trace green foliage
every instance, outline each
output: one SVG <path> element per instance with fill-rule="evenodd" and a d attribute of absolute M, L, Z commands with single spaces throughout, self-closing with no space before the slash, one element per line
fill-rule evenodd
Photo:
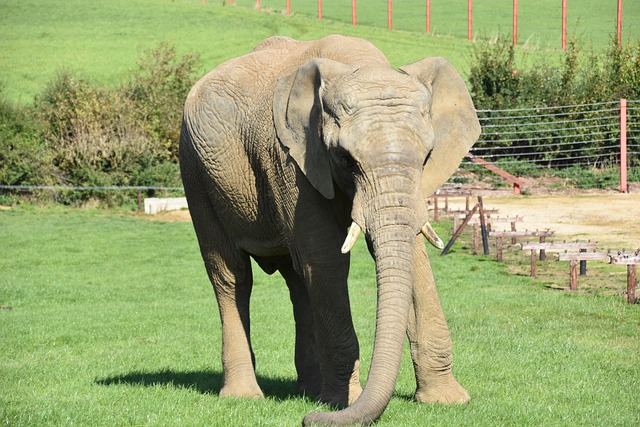
<path fill-rule="evenodd" d="M 131 102 L 133 108 L 132 112 L 138 123 L 143 123 L 146 129 L 147 138 L 155 143 L 154 154 L 158 157 L 176 162 L 178 158 L 177 152 L 182 114 L 182 109 L 186 96 L 194 83 L 194 72 L 198 59 L 198 55 L 191 53 L 179 57 L 174 46 L 164 42 L 153 49 L 146 51 L 139 62 L 139 69 L 130 82 L 121 91 Z"/>
<path fill-rule="evenodd" d="M 197 56 L 192 54 L 179 56 L 174 47 L 165 42 L 143 54 L 138 69 L 127 82 L 115 89 L 102 86 L 67 70 L 60 71 L 37 98 L 33 107 L 20 110 L 11 108 L 5 101 L 2 105 L 2 132 L 6 135 L 2 143 L 8 146 L 0 155 L 7 157 L 1 170 L 0 181 L 5 184 L 43 184 L 54 181 L 75 186 L 179 186 L 180 178 L 177 163 L 177 151 L 183 101 L 194 82 L 193 77 Z M 75 204 L 93 197 L 106 198 L 105 192 L 96 191 L 73 194 L 62 194 L 57 197 L 58 201 Z M 24 123 L 27 116 L 32 116 L 32 122 L 40 124 Z"/>
<path fill-rule="evenodd" d="M 54 169 L 52 161 L 53 155 L 51 149 L 40 135 L 41 123 L 34 117 L 32 109 L 25 107 L 15 106 L 4 98 L 1 86 L 0 89 L 0 184 L 9 185 L 45 185 L 54 183 Z"/>
<path fill-rule="evenodd" d="M 616 41 L 612 40 L 608 49 L 600 52 L 584 53 L 580 48 L 578 40 L 574 37 L 569 43 L 560 66 L 551 61 L 529 61 L 526 56 L 516 65 L 516 49 L 508 37 L 502 35 L 497 37 L 495 43 L 479 43 L 475 45 L 471 55 L 469 79 L 470 89 L 476 108 L 490 110 L 571 105 L 614 101 L 621 98 L 640 99 L 640 39 L 636 46 L 627 44 L 619 48 Z"/>
<path fill-rule="evenodd" d="M 619 168 L 618 152 L 610 147 L 619 139 L 620 131 L 615 111 L 619 98 L 640 99 L 640 43 L 635 46 L 629 44 L 619 47 L 616 40 L 612 40 L 608 49 L 601 52 L 586 52 L 581 49 L 577 39 L 571 39 L 561 63 L 532 61 L 525 57 L 516 62 L 516 50 L 508 37 L 498 37 L 494 44 L 477 44 L 471 58 L 469 81 L 472 97 L 481 117 L 490 120 L 491 127 L 487 129 L 476 145 L 487 157 L 498 153 L 500 161 L 509 172 L 522 176 L 524 162 L 536 162 L 525 176 L 552 175 L 566 177 L 569 172 L 578 172 L 581 166 L 584 172 L 573 178 L 583 186 L 617 186 L 611 177 Z M 640 160 L 633 156 L 629 161 L 630 168 L 638 167 Z M 637 144 L 635 134 L 628 133 L 630 146 Z M 507 111 L 522 108 L 522 112 Z"/>

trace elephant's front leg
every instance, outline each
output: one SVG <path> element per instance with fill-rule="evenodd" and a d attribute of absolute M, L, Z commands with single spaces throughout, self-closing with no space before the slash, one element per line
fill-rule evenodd
<path fill-rule="evenodd" d="M 418 402 L 435 403 L 465 403 L 470 400 L 469 393 L 457 382 L 452 373 L 452 345 L 450 335 L 437 293 L 435 283 L 428 256 L 422 239 L 417 239 L 414 247 L 415 269 L 415 281 L 413 289 L 413 303 L 409 315 L 408 334 L 413 362 L 416 376 L 417 388 L 415 397 Z"/>
<path fill-rule="evenodd" d="M 322 379 L 319 361 L 319 352 L 315 334 L 315 328 L 313 320 L 313 312 L 309 297 L 308 291 L 302 279 L 294 270 L 290 264 L 280 268 L 280 272 L 287 282 L 293 307 L 295 323 L 295 364 L 297 373 L 296 394 L 320 397 L 322 389 Z"/>
<path fill-rule="evenodd" d="M 341 257 L 323 266 L 316 264 L 307 268 L 304 275 L 309 293 L 319 351 L 319 357 L 322 380 L 321 401 L 342 406 L 348 406 L 356 400 L 362 391 L 359 376 L 359 347 L 352 320 L 347 286 L 348 266 L 348 256 Z"/>

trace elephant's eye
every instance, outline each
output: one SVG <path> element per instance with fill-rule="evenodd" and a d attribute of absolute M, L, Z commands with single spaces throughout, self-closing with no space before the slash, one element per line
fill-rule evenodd
<path fill-rule="evenodd" d="M 357 164 L 356 162 L 351 155 L 347 152 L 341 152 L 339 155 L 340 160 L 342 167 L 350 172 L 354 172 L 357 168 Z"/>
<path fill-rule="evenodd" d="M 432 149 L 427 155 L 423 163 L 423 169 L 424 167 L 430 158 L 433 151 Z"/>

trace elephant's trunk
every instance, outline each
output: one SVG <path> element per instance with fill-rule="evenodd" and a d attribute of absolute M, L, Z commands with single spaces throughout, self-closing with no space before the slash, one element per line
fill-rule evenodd
<path fill-rule="evenodd" d="M 407 325 L 409 308 L 411 304 L 414 268 L 413 247 L 417 232 L 416 224 L 418 223 L 414 208 L 405 205 L 407 200 L 415 199 L 406 194 L 397 194 L 391 198 L 387 194 L 379 198 L 375 213 L 367 228 L 367 235 L 376 263 L 378 299 L 374 348 L 368 379 L 363 391 L 357 400 L 350 406 L 340 411 L 311 413 L 303 420 L 303 425 L 322 424 L 328 425 L 371 424 L 381 416 L 388 404 L 394 391 L 399 369 Z"/>

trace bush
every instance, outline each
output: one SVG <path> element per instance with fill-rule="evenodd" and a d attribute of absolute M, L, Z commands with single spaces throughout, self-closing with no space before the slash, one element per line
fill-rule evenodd
<path fill-rule="evenodd" d="M 619 164 L 619 160 L 608 146 L 620 136 L 617 122 L 609 118 L 601 104 L 614 102 L 621 98 L 640 99 L 640 43 L 635 47 L 628 45 L 619 47 L 614 39 L 606 51 L 598 53 L 582 51 L 575 38 L 569 43 L 562 61 L 555 63 L 537 63 L 531 67 L 517 66 L 515 62 L 515 49 L 509 38 L 500 36 L 494 44 L 477 44 L 472 54 L 469 79 L 470 89 L 476 108 L 484 111 L 480 115 L 489 119 L 494 119 L 487 140 L 480 139 L 476 147 L 488 148 L 481 153 L 489 157 L 498 152 L 490 149 L 500 147 L 500 157 L 513 165 L 513 160 L 536 161 L 541 167 L 550 159 L 554 159 L 553 168 L 572 167 L 589 158 L 596 159 L 596 164 L 588 162 L 588 167 L 607 167 Z M 528 109 L 525 113 L 499 110 Z M 630 144 L 636 144 L 634 135 L 630 135 Z M 538 133 L 531 132 L 533 122 Z M 516 173 L 515 166 L 510 166 L 509 171 Z M 542 107 L 546 108 L 539 113 L 535 109 Z M 575 108 L 563 108 L 574 105 L 582 105 Z M 633 158 L 630 166 L 635 165 Z M 583 126 L 588 123 L 595 126 Z"/>
<path fill-rule="evenodd" d="M 65 183 L 76 186 L 180 186 L 180 179 L 177 163 L 177 156 L 183 104 L 188 92 L 194 83 L 193 70 L 196 63 L 196 56 L 190 54 L 179 57 L 173 47 L 163 42 L 156 48 L 144 53 L 139 63 L 139 68 L 129 80 L 114 90 L 99 85 L 68 71 L 61 71 L 36 100 L 35 105 L 43 124 L 42 137 L 51 147 L 52 161 Z M 101 192 L 85 192 L 74 199 L 64 196 L 63 200 L 73 203 L 92 197 L 103 197 Z"/>
<path fill-rule="evenodd" d="M 497 38 L 495 43 L 477 43 L 472 51 L 469 77 L 470 89 L 476 108 L 490 110 L 541 107 L 608 102 L 621 98 L 640 99 L 640 41 L 637 46 L 627 45 L 619 47 L 613 38 L 607 51 L 599 53 L 584 53 L 575 38 L 570 41 L 561 64 L 537 63 L 529 68 L 515 64 L 515 49 L 509 38 L 502 35 Z M 522 62 L 527 63 L 525 56 Z"/>
<path fill-rule="evenodd" d="M 13 105 L 6 101 L 2 95 L 2 89 L 0 86 L 0 185 L 47 185 L 56 183 L 56 171 L 53 165 L 53 152 L 41 135 L 41 123 L 37 121 L 32 108 L 28 107 L 21 108 Z"/>
<path fill-rule="evenodd" d="M 181 57 L 177 55 L 175 48 L 166 43 L 161 43 L 158 47 L 144 53 L 139 63 L 138 71 L 127 85 L 122 88 L 122 94 L 133 103 L 133 113 L 137 123 L 143 124 L 148 136 L 154 143 L 153 152 L 155 156 L 177 162 L 178 158 L 178 147 L 183 105 L 187 95 L 194 83 L 193 73 L 198 57 L 194 54 L 187 54 Z"/>

